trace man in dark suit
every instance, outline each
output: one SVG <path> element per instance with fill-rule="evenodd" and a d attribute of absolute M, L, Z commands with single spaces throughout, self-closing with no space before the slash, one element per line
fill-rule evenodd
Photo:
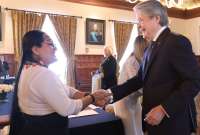
<path fill-rule="evenodd" d="M 109 88 L 113 94 L 113 102 L 117 101 L 137 90 L 143 87 L 143 126 L 148 135 L 188 135 L 196 128 L 195 107 L 193 98 L 196 96 L 200 89 L 200 71 L 195 56 L 192 51 L 192 47 L 190 41 L 185 37 L 181 35 L 172 33 L 168 27 L 168 18 L 166 9 L 156 0 L 150 0 L 137 4 L 134 8 L 139 24 L 139 29 L 145 38 L 152 42 L 145 52 L 143 62 L 137 75 L 123 84 Z"/>

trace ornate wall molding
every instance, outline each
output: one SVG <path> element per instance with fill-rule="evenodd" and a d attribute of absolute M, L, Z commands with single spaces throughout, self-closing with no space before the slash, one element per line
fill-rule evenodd
<path fill-rule="evenodd" d="M 123 0 L 61 0 L 64 1 L 78 3 L 82 4 L 98 6 L 103 7 L 113 8 L 127 10 L 131 10 L 131 12 L 136 3 L 133 3 L 131 4 Z M 188 10 L 181 9 L 175 8 L 168 8 L 168 13 L 169 17 L 172 17 L 184 19 L 189 19 L 197 17 L 200 17 L 200 7 L 198 8 L 196 8 Z"/>

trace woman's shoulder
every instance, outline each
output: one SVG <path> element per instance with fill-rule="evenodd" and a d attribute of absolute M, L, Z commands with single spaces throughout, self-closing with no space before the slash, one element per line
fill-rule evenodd
<path fill-rule="evenodd" d="M 35 75 L 35 79 L 37 80 L 41 80 L 41 83 L 45 82 L 49 82 L 54 83 L 59 82 L 60 79 L 59 78 L 54 72 L 49 69 L 45 67 L 39 66 L 41 67 L 37 67 L 35 70 L 36 74 Z"/>
<path fill-rule="evenodd" d="M 139 64 L 135 56 L 134 55 L 130 55 L 127 59 L 124 64 L 125 65 L 131 67 L 129 66 L 133 67 L 132 66 L 134 67 L 137 66 L 138 68 Z"/>
<path fill-rule="evenodd" d="M 127 62 L 131 62 L 132 63 L 136 61 L 137 61 L 137 60 L 134 54 L 132 55 L 131 55 L 127 58 Z"/>
<path fill-rule="evenodd" d="M 55 73 L 54 73 L 49 69 L 46 67 L 38 65 L 34 66 L 33 66 L 29 68 L 28 68 L 25 67 L 25 71 L 27 69 L 28 71 L 29 72 L 38 76 L 43 77 L 45 76 L 46 78 L 46 76 L 51 77 L 55 75 Z"/>

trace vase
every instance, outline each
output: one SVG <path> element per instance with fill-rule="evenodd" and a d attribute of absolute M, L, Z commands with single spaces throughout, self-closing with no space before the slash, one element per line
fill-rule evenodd
<path fill-rule="evenodd" d="M 4 92 L 0 93 L 0 101 L 6 101 L 7 99 L 7 92 Z"/>

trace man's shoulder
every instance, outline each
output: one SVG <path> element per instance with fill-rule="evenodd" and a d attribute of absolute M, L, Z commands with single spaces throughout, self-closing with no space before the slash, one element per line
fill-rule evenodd
<path fill-rule="evenodd" d="M 189 39 L 185 36 L 179 33 L 171 32 L 169 36 L 168 35 L 168 39 L 172 47 L 173 45 L 173 47 L 176 46 L 178 47 L 182 46 L 183 47 L 184 46 L 191 47 L 191 43 Z"/>
<path fill-rule="evenodd" d="M 187 37 L 179 33 L 173 32 L 170 33 L 170 38 L 176 39 L 177 41 L 177 39 L 182 40 L 180 39 L 185 40 L 189 40 Z"/>

